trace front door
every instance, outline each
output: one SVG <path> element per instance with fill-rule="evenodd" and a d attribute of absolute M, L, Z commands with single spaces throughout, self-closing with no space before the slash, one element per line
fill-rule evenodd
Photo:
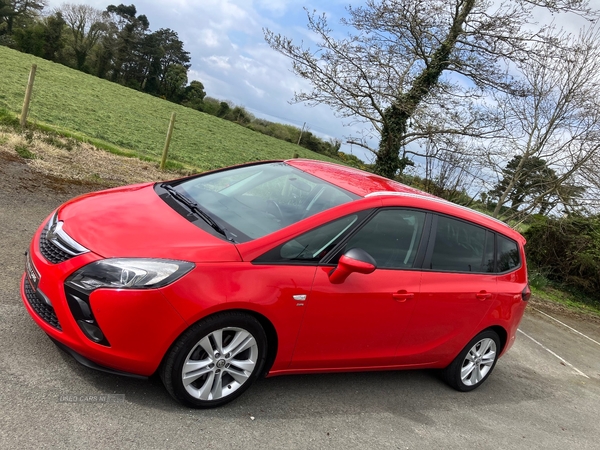
<path fill-rule="evenodd" d="M 306 310 L 291 364 L 292 369 L 324 369 L 382 367 L 391 365 L 400 339 L 405 330 L 419 296 L 421 272 L 412 268 L 418 252 L 426 214 L 420 211 L 393 208 L 381 210 L 352 236 L 329 265 L 321 266 L 317 269 L 312 289 L 305 303 Z M 377 263 L 377 269 L 369 275 L 353 273 L 341 284 L 332 284 L 329 276 L 341 254 L 353 248 L 361 248 L 371 255 Z"/>

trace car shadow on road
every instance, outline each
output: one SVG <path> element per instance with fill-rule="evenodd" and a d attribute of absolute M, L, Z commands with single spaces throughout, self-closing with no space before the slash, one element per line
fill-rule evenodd
<path fill-rule="evenodd" d="M 71 376 L 85 378 L 86 383 L 93 385 L 98 392 L 124 394 L 127 403 L 177 414 L 186 410 L 201 417 L 235 418 L 253 416 L 277 419 L 312 417 L 374 413 L 386 413 L 400 416 L 420 424 L 432 424 L 428 411 L 438 411 L 512 404 L 552 397 L 556 388 L 552 380 L 541 380 L 539 375 L 513 361 L 510 368 L 499 367 L 486 383 L 471 393 L 456 392 L 442 382 L 437 371 L 428 370 L 371 372 L 287 376 L 260 379 L 242 397 L 227 405 L 211 410 L 193 410 L 179 404 L 171 398 L 164 388 L 158 376 L 154 376 L 145 381 L 94 371 L 79 365 L 69 355 L 63 354 L 64 363 Z M 537 378 L 537 383 L 531 384 L 532 378 Z"/>

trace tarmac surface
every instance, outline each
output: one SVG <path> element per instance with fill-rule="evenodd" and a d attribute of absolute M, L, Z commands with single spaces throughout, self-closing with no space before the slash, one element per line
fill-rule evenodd
<path fill-rule="evenodd" d="M 417 449 L 477 448 L 600 449 L 600 324 L 531 304 L 525 313 L 515 345 L 501 360 L 486 383 L 471 393 L 458 393 L 447 387 L 433 371 L 378 372 L 277 377 L 258 381 L 248 392 L 231 404 L 212 410 L 192 410 L 175 403 L 157 379 L 137 380 L 101 373 L 81 366 L 54 345 L 27 314 L 19 296 L 19 282 L 24 266 L 24 253 L 36 228 L 52 209 L 73 196 L 99 188 L 93 185 L 71 184 L 33 172 L 18 159 L 0 151 L 0 390 L 0 448 L 137 448 L 302 449 L 306 448 Z"/>

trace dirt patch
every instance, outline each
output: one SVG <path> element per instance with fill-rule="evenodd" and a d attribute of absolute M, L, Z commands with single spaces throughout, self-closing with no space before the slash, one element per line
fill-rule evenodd
<path fill-rule="evenodd" d="M 101 182 L 93 182 L 85 180 L 70 180 L 37 171 L 28 165 L 26 160 L 15 154 L 4 151 L 0 147 L 0 172 L 5 180 L 11 182 L 13 187 L 31 192 L 44 188 L 57 192 L 65 192 L 72 189 L 75 186 L 83 187 L 83 190 L 94 190 L 106 188 L 109 185 Z"/>
<path fill-rule="evenodd" d="M 20 134 L 9 128 L 0 128 L 0 151 L 3 161 L 26 163 L 32 170 L 43 175 L 55 185 L 59 187 L 66 182 L 94 186 L 112 187 L 121 185 L 178 178 L 181 174 L 174 172 L 160 171 L 155 163 L 142 161 L 136 158 L 129 158 L 112 154 L 88 144 L 78 142 L 72 139 L 33 131 L 26 131 Z"/>

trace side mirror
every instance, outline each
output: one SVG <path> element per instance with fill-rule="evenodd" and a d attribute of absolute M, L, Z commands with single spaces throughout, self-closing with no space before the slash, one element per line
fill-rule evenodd
<path fill-rule="evenodd" d="M 336 284 L 340 284 L 352 273 L 371 274 L 376 268 L 376 261 L 365 251 L 359 248 L 354 248 L 349 250 L 343 255 L 340 258 L 337 266 L 330 272 L 329 277 L 331 283 Z"/>

